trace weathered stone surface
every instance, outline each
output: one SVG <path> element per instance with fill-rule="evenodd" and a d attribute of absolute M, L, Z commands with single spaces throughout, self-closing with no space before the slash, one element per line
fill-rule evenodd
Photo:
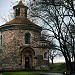
<path fill-rule="evenodd" d="M 0 28 L 2 32 L 2 49 L 0 49 L 0 71 L 1 69 L 4 70 L 14 70 L 21 69 L 19 70 L 23 69 L 27 69 L 26 68 L 25 66 L 28 65 L 30 69 L 31 67 L 31 70 L 34 66 L 35 69 L 40 69 L 38 70 L 43 69 L 44 69 L 43 67 L 44 65 L 47 66 L 48 59 L 43 62 L 44 60 L 44 52 L 48 52 L 48 48 L 43 48 L 42 46 L 42 42 L 41 44 L 42 40 L 40 43 L 41 37 L 41 27 L 38 26 L 31 22 L 26 18 L 24 18 L 24 21 L 26 21 L 22 23 L 22 21 L 20 21 L 19 24 L 15 24 L 17 23 L 19 23 L 15 21 L 18 21 L 22 18 L 22 16 L 24 17 L 22 14 L 21 16 L 21 18 L 20 17 L 20 16 L 17 16 L 18 18 L 11 21 L 5 24 L 4 26 L 0 27 Z M 30 42 L 29 44 L 25 44 L 25 34 L 28 33 L 30 34 Z M 22 27 L 26 27 L 25 25 L 27 25 L 27 27 L 28 28 L 24 28 Z M 19 9 L 23 9 L 24 8 L 19 8 Z M 16 22 L 14 25 L 13 23 L 15 22 Z M 27 23 L 27 24 L 23 24 L 25 23 Z M 22 11 L 20 10 L 21 12 L 22 13 Z M 16 8 L 15 9 L 16 11 Z M 31 27 L 33 28 L 30 28 Z M 35 29 L 36 28 L 38 29 Z"/>

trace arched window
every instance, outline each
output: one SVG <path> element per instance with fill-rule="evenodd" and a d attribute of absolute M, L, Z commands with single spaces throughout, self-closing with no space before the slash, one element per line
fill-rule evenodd
<path fill-rule="evenodd" d="M 26 33 L 25 36 L 25 44 L 30 44 L 30 33 Z"/>
<path fill-rule="evenodd" d="M 47 58 L 47 52 L 44 53 L 44 58 Z"/>
<path fill-rule="evenodd" d="M 2 46 L 2 35 L 0 31 L 0 46 Z"/>
<path fill-rule="evenodd" d="M 18 7 L 16 10 L 16 16 L 19 16 L 20 14 L 20 9 Z"/>

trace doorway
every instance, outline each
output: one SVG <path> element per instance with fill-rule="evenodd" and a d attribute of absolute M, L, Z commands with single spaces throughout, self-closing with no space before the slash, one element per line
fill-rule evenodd
<path fill-rule="evenodd" d="M 30 69 L 30 57 L 25 57 L 25 69 Z"/>
<path fill-rule="evenodd" d="M 22 51 L 22 69 L 28 69 L 28 70 L 33 68 L 35 64 L 34 58 L 35 54 L 34 50 L 32 48 L 26 47 L 28 48 L 24 48 Z"/>

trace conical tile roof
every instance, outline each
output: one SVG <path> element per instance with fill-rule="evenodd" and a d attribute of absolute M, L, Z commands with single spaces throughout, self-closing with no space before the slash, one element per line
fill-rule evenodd
<path fill-rule="evenodd" d="M 9 25 L 16 24 L 14 25 L 18 24 L 22 24 L 31 25 L 35 26 L 34 25 L 38 26 L 26 18 L 17 17 L 15 18 L 14 19 L 10 21 L 5 23 L 4 25 Z"/>
<path fill-rule="evenodd" d="M 13 7 L 13 9 L 18 8 L 16 7 L 21 8 L 28 7 L 24 5 L 22 1 L 20 1 L 17 5 Z"/>

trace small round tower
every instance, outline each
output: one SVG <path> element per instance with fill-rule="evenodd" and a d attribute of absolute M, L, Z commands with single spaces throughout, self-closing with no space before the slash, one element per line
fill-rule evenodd
<path fill-rule="evenodd" d="M 17 5 L 13 7 L 13 8 L 15 12 L 15 17 L 18 17 L 27 18 L 27 11 L 28 7 L 23 4 L 21 0 Z"/>

